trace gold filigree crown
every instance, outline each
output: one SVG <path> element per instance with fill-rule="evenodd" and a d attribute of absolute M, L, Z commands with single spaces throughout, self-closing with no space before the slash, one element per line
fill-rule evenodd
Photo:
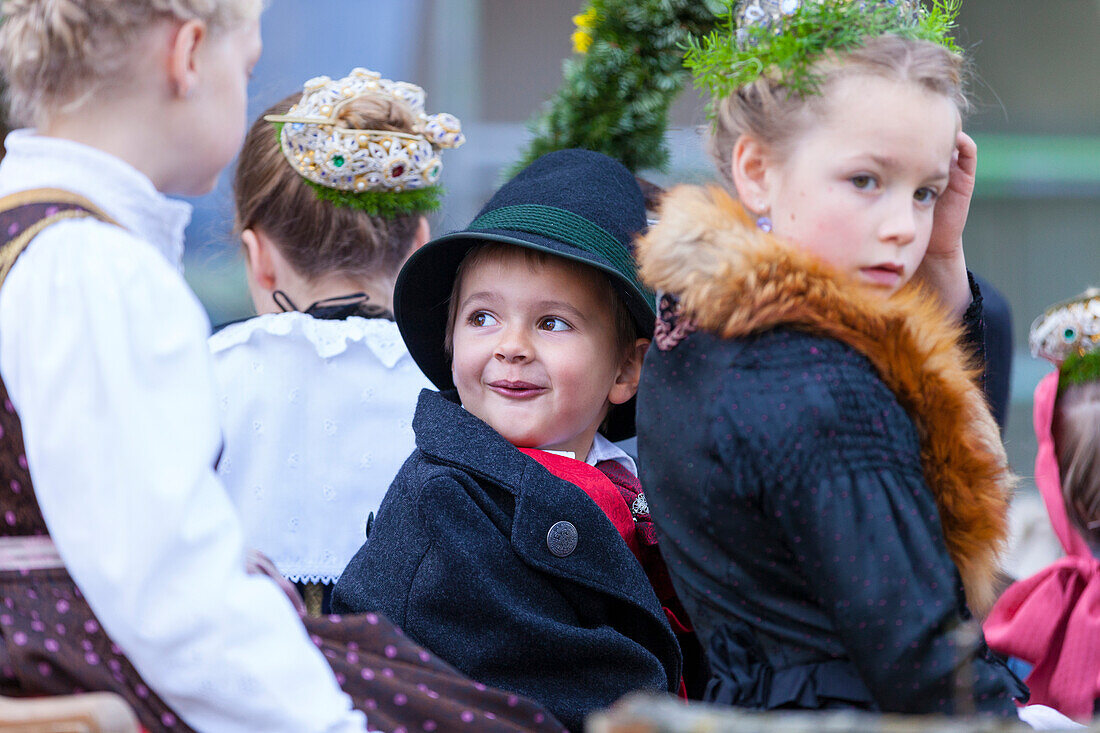
<path fill-rule="evenodd" d="M 284 156 L 303 178 L 319 186 L 348 194 L 397 193 L 420 191 L 434 186 L 439 179 L 442 167 L 439 150 L 461 146 L 465 141 L 458 118 L 447 113 L 425 114 L 425 91 L 417 85 L 382 78 L 380 74 L 363 68 L 355 68 L 345 78 L 334 80 L 324 75 L 307 81 L 300 101 L 282 115 L 268 115 L 264 119 L 280 126 L 279 139 Z M 388 95 L 408 106 L 417 120 L 411 133 L 349 128 L 338 119 L 343 109 L 359 97 Z M 348 200 L 341 203 L 367 208 Z"/>
<path fill-rule="evenodd" d="M 1070 360 L 1095 353 L 1100 354 L 1100 289 L 1093 288 L 1072 299 L 1053 305 L 1041 316 L 1034 321 L 1030 331 L 1029 344 L 1033 355 L 1050 361 L 1059 366 Z"/>

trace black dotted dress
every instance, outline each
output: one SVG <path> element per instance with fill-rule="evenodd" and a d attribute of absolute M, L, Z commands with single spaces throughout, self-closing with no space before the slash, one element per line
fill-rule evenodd
<path fill-rule="evenodd" d="M 912 420 L 866 358 L 846 344 L 801 330 L 778 328 L 744 339 L 726 340 L 676 321 L 674 304 L 666 302 L 653 349 L 648 353 L 638 400 L 640 470 L 671 576 L 709 656 L 713 675 L 707 694 L 709 700 L 752 708 L 851 708 L 912 713 L 952 712 L 960 695 L 978 710 L 1015 716 L 1014 697 L 1026 698 L 1026 689 L 987 648 L 978 631 L 967 640 L 961 634 L 970 618 L 960 577 L 947 550 L 934 497 L 923 476 L 920 440 Z"/>

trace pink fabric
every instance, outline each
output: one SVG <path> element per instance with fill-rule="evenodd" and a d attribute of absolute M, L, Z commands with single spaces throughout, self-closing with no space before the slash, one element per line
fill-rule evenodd
<path fill-rule="evenodd" d="M 1058 388 L 1058 371 L 1045 376 L 1036 389 L 1034 399 L 1034 425 L 1039 447 L 1035 468 L 1035 479 L 1045 503 L 1053 527 L 1067 555 L 1085 558 L 1093 556 L 1086 542 L 1071 524 L 1065 508 L 1052 430 L 1053 417 Z"/>
<path fill-rule="evenodd" d="M 1054 529 L 1067 555 L 1038 573 L 1009 587 L 996 603 L 983 628 L 989 646 L 1002 654 L 1013 655 L 1035 666 L 1026 681 L 1031 691 L 1030 703 L 1048 705 L 1077 720 L 1087 721 L 1092 718 L 1094 701 L 1100 694 L 1100 562 L 1094 558 L 1085 540 L 1070 523 L 1062 497 L 1059 473 L 1052 434 L 1052 423 L 1059 378 L 1056 371 L 1043 379 L 1035 391 L 1034 420 L 1039 449 L 1036 460 L 1035 477 Z"/>

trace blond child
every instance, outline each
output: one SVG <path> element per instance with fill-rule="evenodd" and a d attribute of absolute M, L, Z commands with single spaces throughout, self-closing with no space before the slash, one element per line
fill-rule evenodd
<path fill-rule="evenodd" d="M 341 79 L 317 78 L 257 119 L 247 134 L 234 177 L 236 227 L 243 244 L 249 288 L 258 316 L 226 326 L 211 337 L 225 445 L 217 470 L 241 516 L 247 542 L 269 556 L 283 575 L 304 586 L 312 612 L 324 610 L 323 598 L 363 540 L 365 519 L 377 510 L 388 485 L 413 447 L 411 420 L 419 391 L 431 385 L 408 354 L 392 315 L 393 284 L 404 260 L 430 237 L 425 214 L 438 206 L 441 151 L 464 142 L 454 116 L 425 114 L 423 89 L 359 68 Z M 318 167 L 302 170 L 302 149 Z"/>
<path fill-rule="evenodd" d="M 219 446 L 205 314 L 179 273 L 189 206 L 164 195 L 208 192 L 239 146 L 243 132 L 247 81 L 261 50 L 258 1 L 183 1 L 10 0 L 3 3 L 0 55 L 15 117 L 35 127 L 11 133 L 0 172 L 0 194 L 8 197 L 0 312 L 1 372 L 8 396 L 3 456 L 5 501 L 3 592 L 3 692 L 14 696 L 109 688 L 123 695 L 148 729 L 262 730 L 364 730 L 365 717 L 354 710 L 282 592 L 266 578 L 246 576 L 240 525 L 213 469 Z"/>
<path fill-rule="evenodd" d="M 745 0 L 731 10 L 737 37 L 716 36 L 688 55 L 695 72 L 716 96 L 710 146 L 738 201 L 716 187 L 675 189 L 663 201 L 660 221 L 639 245 L 640 270 L 646 283 L 664 293 L 657 331 L 639 392 L 639 465 L 674 581 L 712 664 L 710 700 L 750 708 L 844 708 L 913 713 L 984 711 L 1011 716 L 1027 690 L 987 648 L 979 631 L 955 633 L 991 606 L 1012 478 L 994 425 L 959 344 L 958 316 L 980 328 L 980 299 L 971 297 L 960 240 L 976 169 L 974 143 L 960 131 L 962 60 L 945 34 L 958 5 L 835 0 L 785 3 Z M 933 289 L 906 286 L 918 279 Z"/>
<path fill-rule="evenodd" d="M 654 536 L 632 458 L 611 442 L 633 435 L 634 394 L 653 321 L 652 298 L 636 281 L 630 238 L 646 225 L 643 197 L 632 175 L 619 163 L 592 151 L 566 150 L 542 156 L 499 190 L 467 229 L 433 240 L 409 259 L 397 282 L 396 318 L 414 359 L 442 392 L 422 392 L 413 423 L 417 446 L 388 491 L 368 539 L 338 581 L 333 600 L 337 612 L 383 611 L 412 637 L 476 680 L 530 696 L 547 706 L 569 729 L 580 730 L 587 714 L 636 689 L 674 692 L 680 687 L 681 657 L 661 594 Z"/>

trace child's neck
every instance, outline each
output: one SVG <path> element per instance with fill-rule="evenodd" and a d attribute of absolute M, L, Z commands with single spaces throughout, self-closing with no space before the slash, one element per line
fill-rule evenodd
<path fill-rule="evenodd" d="M 119 100 L 118 105 L 104 113 L 105 105 L 82 105 L 77 112 L 64 112 L 55 114 L 37 130 L 39 134 L 83 144 L 109 154 L 121 160 L 148 177 L 159 191 L 167 193 L 173 192 L 174 182 L 168 171 L 176 170 L 176 151 L 165 149 L 164 141 L 149 133 L 148 128 L 158 128 L 157 122 L 146 119 L 139 109 L 130 109 L 125 100 Z"/>
<path fill-rule="evenodd" d="M 594 444 L 594 436 L 559 444 L 539 446 L 537 450 L 540 450 L 570 457 L 582 462 L 586 462 Z"/>
<path fill-rule="evenodd" d="M 279 283 L 278 289 L 285 293 L 298 308 L 305 309 L 317 302 L 361 292 L 367 295 L 369 303 L 392 311 L 393 282 L 389 280 L 351 277 L 337 273 L 331 273 L 310 281 L 300 278 L 284 283 Z M 268 298 L 257 304 L 257 314 L 278 313 L 280 309 L 272 298 Z"/>

